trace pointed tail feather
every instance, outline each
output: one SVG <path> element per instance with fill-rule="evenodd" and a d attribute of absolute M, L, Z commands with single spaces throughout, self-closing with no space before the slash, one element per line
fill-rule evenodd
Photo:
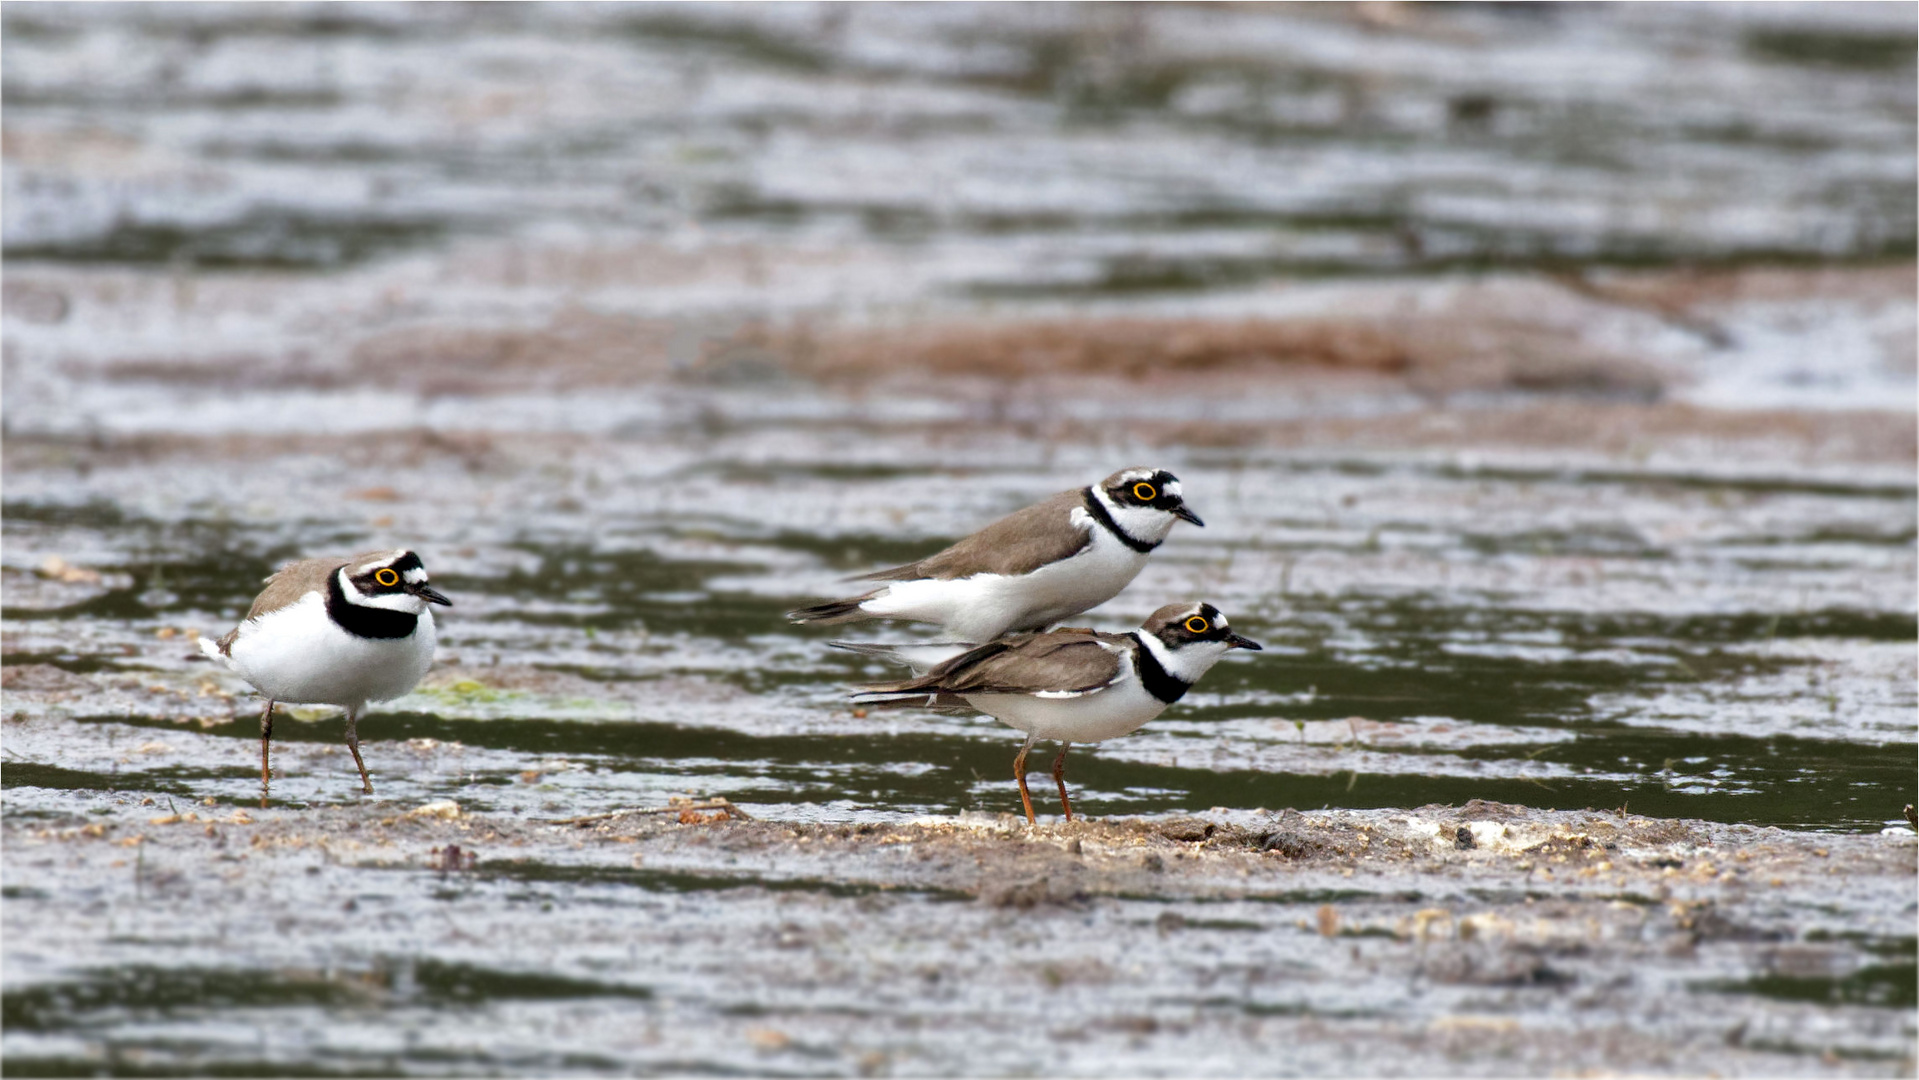
<path fill-rule="evenodd" d="M 878 687 L 855 692 L 850 698 L 855 705 L 873 708 L 906 708 L 961 709 L 970 707 L 964 699 L 935 690 L 919 689 L 906 690 Z"/>
<path fill-rule="evenodd" d="M 860 609 L 862 603 L 871 597 L 872 593 L 858 597 L 824 602 L 788 612 L 786 616 L 792 622 L 804 624 L 833 624 L 874 618 Z"/>
<path fill-rule="evenodd" d="M 854 704 L 863 706 L 930 707 L 939 695 L 937 691 L 916 690 L 912 691 L 889 691 L 876 690 L 856 692 L 850 696 Z"/>

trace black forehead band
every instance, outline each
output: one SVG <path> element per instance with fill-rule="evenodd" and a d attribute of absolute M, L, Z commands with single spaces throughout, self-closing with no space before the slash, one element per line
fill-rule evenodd
<path fill-rule="evenodd" d="M 359 575 L 357 579 L 368 580 L 373 579 L 381 569 L 390 569 L 403 576 L 408 572 L 415 569 L 423 569 L 423 564 L 415 553 L 408 551 L 399 558 L 388 564 L 376 567 Z"/>

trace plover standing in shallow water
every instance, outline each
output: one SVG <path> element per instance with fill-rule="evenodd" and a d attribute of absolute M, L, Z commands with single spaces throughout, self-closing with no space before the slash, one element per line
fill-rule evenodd
<path fill-rule="evenodd" d="M 277 702 L 341 706 L 346 710 L 345 740 L 359 770 L 365 795 L 373 791 L 358 745 L 356 721 L 368 703 L 398 698 L 411 690 L 430 667 L 435 651 L 435 625 L 428 604 L 451 605 L 451 600 L 429 586 L 427 572 L 415 552 L 400 550 L 369 553 L 347 559 L 322 557 L 293 562 L 271 576 L 240 625 L 217 640 L 201 638 L 200 647 L 209 657 L 237 672 L 268 699 L 262 716 L 261 759 L 263 791 L 268 783 L 273 709 Z"/>
<path fill-rule="evenodd" d="M 999 520 L 934 555 L 911 564 L 854 578 L 887 583 L 862 595 L 801 608 L 788 614 L 794 622 L 832 624 L 877 618 L 892 618 L 938 624 L 963 643 L 987 643 L 1010 632 L 1038 630 L 1091 609 L 1116 595 L 1137 575 L 1177 521 L 1204 524 L 1185 504 L 1178 479 L 1164 470 L 1130 467 L 1088 487 L 1064 492 Z"/>
<path fill-rule="evenodd" d="M 1028 734 L 1013 764 L 1028 822 L 1035 822 L 1025 771 L 1026 756 L 1038 738 L 1063 742 L 1052 771 L 1067 821 L 1074 819 L 1063 776 L 1065 756 L 1072 742 L 1098 742 L 1131 732 L 1158 716 L 1233 648 L 1260 651 L 1260 645 L 1231 631 L 1226 618 L 1208 603 L 1167 605 L 1154 612 L 1137 631 L 1117 635 L 1084 629 L 1064 629 L 992 642 L 953 658 L 918 678 L 863 688 L 852 696 L 856 704 L 886 707 L 972 707 Z"/>

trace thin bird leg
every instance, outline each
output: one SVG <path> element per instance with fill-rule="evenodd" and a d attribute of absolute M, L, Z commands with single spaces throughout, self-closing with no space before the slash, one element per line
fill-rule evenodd
<path fill-rule="evenodd" d="M 357 710 L 350 708 L 347 712 L 345 738 L 346 742 L 358 768 L 363 786 L 363 795 L 373 795 L 373 789 L 360 753 L 356 727 L 357 721 Z"/>
<path fill-rule="evenodd" d="M 261 718 L 261 765 L 263 790 L 270 782 L 270 740 L 272 732 L 274 701 L 268 699 Z"/>
<path fill-rule="evenodd" d="M 1071 822 L 1074 818 L 1063 777 L 1066 754 L 1071 745 L 1070 742 L 1063 744 L 1053 764 L 1052 774 L 1059 792 L 1061 803 L 1064 810 L 1066 821 Z"/>
<path fill-rule="evenodd" d="M 270 781 L 270 762 L 269 751 L 275 702 L 269 698 L 261 719 L 261 761 L 262 793 L 263 801 L 266 796 Z"/>
<path fill-rule="evenodd" d="M 1030 793 L 1027 783 L 1025 765 L 1028 754 L 1035 742 L 1035 738 L 1029 736 L 1016 757 L 1014 764 L 1014 770 L 1022 799 L 1025 815 L 1030 826 L 1036 824 L 1036 819 L 1033 811 Z"/>

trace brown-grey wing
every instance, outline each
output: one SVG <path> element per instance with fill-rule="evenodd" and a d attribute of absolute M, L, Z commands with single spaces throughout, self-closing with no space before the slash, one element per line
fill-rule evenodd
<path fill-rule="evenodd" d="M 1114 636 L 1073 630 L 1038 634 L 1009 643 L 994 643 L 1006 646 L 990 653 L 991 645 L 964 655 L 926 677 L 942 693 L 1081 693 L 1105 688 L 1120 678 L 1125 653 Z"/>
<path fill-rule="evenodd" d="M 278 570 L 266 580 L 266 586 L 253 603 L 246 618 L 253 619 L 296 603 L 309 592 L 326 589 L 328 576 L 348 561 L 333 556 L 295 561 Z"/>
<path fill-rule="evenodd" d="M 1065 491 L 1007 516 L 920 562 L 865 576 L 869 580 L 954 579 L 982 572 L 1004 575 L 1022 575 L 1080 552 L 1091 542 L 1090 521 L 1082 528 L 1073 525 L 1073 510 L 1082 505 L 1082 490 Z"/>

